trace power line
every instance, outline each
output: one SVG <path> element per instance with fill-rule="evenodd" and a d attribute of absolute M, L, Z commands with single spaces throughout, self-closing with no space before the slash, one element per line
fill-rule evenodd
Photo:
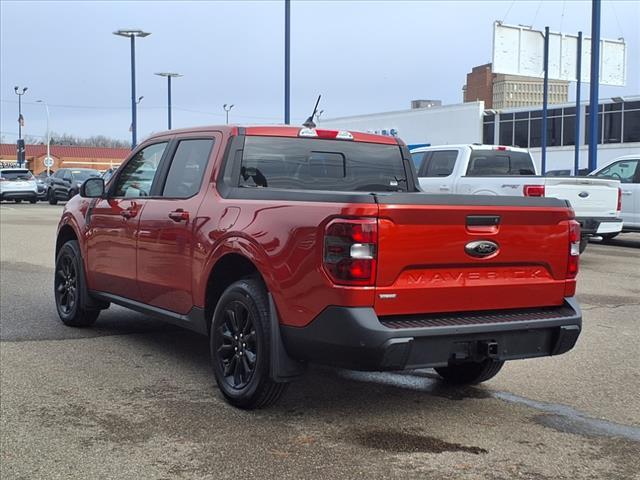
<path fill-rule="evenodd" d="M 540 10 L 540 8 L 543 2 L 543 0 L 540 0 L 536 11 L 534 17 L 532 24 L 532 26 L 535 26 L 535 24 L 538 14 Z"/>
<path fill-rule="evenodd" d="M 516 0 L 512 0 L 512 1 L 505 14 L 503 17 L 503 23 L 505 22 L 506 18 L 508 15 L 511 9 L 515 3 Z"/>
<path fill-rule="evenodd" d="M 615 8 L 615 4 L 612 2 L 611 4 L 617 24 L 620 31 L 621 37 L 623 38 L 625 37 L 624 32 L 623 30 L 617 14 L 617 12 Z"/>
<path fill-rule="evenodd" d="M 113 109 L 128 110 L 131 106 L 112 106 L 90 105 L 51 104 L 49 104 L 49 107 L 60 108 L 95 110 L 108 109 Z M 177 106 L 172 106 L 173 109 L 188 112 L 208 115 L 216 117 L 224 117 L 223 114 L 191 109 Z M 249 115 L 236 115 L 236 118 L 253 119 L 260 120 L 279 121 L 280 117 L 253 116 Z M 142 110 L 161 109 L 165 109 L 167 106 L 155 106 L 148 105 L 139 107 Z M 8 100 L 1 100 L 2 102 L 7 103 L 16 104 L 16 101 Z M 28 104 L 35 105 L 37 102 L 22 102 Z"/>

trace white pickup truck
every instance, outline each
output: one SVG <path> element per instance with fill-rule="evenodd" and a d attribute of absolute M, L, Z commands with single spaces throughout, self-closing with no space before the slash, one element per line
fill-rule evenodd
<path fill-rule="evenodd" d="M 621 183 L 622 194 L 621 217 L 623 221 L 623 232 L 640 232 L 640 152 L 635 154 L 619 157 L 597 170 L 591 173 L 590 176 L 611 178 L 619 180 Z M 602 235 L 605 240 L 615 237 L 617 233 Z"/>
<path fill-rule="evenodd" d="M 413 149 L 411 153 L 418 175 L 420 186 L 426 193 L 435 193 L 553 197 L 570 201 L 582 230 L 580 252 L 584 251 L 588 242 L 588 237 L 620 233 L 623 221 L 620 217 L 621 201 L 620 181 L 613 179 L 586 177 L 549 177 L 539 176 L 530 153 L 525 149 L 501 146 L 469 144 L 424 147 Z"/>

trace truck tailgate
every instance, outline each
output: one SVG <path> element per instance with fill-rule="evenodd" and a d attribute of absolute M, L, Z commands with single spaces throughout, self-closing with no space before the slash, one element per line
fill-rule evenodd
<path fill-rule="evenodd" d="M 567 199 L 571 204 L 577 217 L 617 217 L 618 190 L 620 186 L 620 181 L 610 179 L 582 178 L 546 177 L 545 182 L 545 197 Z"/>
<path fill-rule="evenodd" d="M 379 195 L 379 230 L 375 309 L 378 315 L 387 315 L 521 308 L 560 305 L 564 302 L 568 249 L 568 221 L 574 216 L 566 202 L 555 199 L 487 196 L 433 195 L 416 194 Z M 485 257 L 474 257 L 465 249 L 472 241 L 492 241 L 499 247 L 496 252 Z"/>

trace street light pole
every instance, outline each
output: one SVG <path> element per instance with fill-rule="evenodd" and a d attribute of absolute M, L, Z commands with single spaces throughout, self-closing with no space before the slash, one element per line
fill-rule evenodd
<path fill-rule="evenodd" d="M 132 134 L 132 150 L 134 149 L 137 143 L 137 107 L 135 86 L 135 37 L 139 37 L 143 38 L 151 34 L 140 30 L 132 29 L 130 30 L 122 29 L 112 33 L 116 35 L 130 38 L 131 44 L 131 97 L 132 119 L 132 124 L 131 128 Z"/>
<path fill-rule="evenodd" d="M 284 73 L 284 123 L 288 125 L 290 122 L 290 0 L 285 0 L 285 46 L 284 44 L 285 49 L 284 54 L 285 58 Z"/>
<path fill-rule="evenodd" d="M 162 77 L 167 77 L 168 93 L 168 130 L 171 130 L 172 126 L 172 109 L 171 111 L 172 104 L 172 100 L 171 79 L 174 77 L 179 77 L 184 76 L 178 73 L 168 72 L 160 72 L 154 74 Z"/>
<path fill-rule="evenodd" d="M 43 100 L 36 100 L 37 103 L 43 103 L 45 107 L 47 118 L 47 151 L 46 155 L 47 161 L 46 165 L 47 171 L 47 177 L 51 176 L 50 175 L 50 168 L 49 159 L 51 158 L 50 153 L 50 119 L 49 108 L 47 102 Z"/>
<path fill-rule="evenodd" d="M 230 110 L 234 107 L 234 104 L 229 105 L 225 104 L 224 103 L 223 108 L 226 114 L 226 124 L 230 123 L 229 122 L 229 114 Z"/>
<path fill-rule="evenodd" d="M 21 91 L 19 91 L 19 87 L 15 85 L 14 90 L 15 94 L 19 96 L 19 115 L 18 119 L 19 127 L 19 133 L 17 153 L 17 158 L 19 167 L 21 167 L 24 159 L 24 143 L 22 140 L 22 127 L 24 120 L 21 111 L 21 98 L 25 93 L 28 89 L 28 87 L 23 87 Z"/>

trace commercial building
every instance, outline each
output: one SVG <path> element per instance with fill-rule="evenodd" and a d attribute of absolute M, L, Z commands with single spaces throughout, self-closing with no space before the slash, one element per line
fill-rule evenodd
<path fill-rule="evenodd" d="M 54 162 L 50 170 L 55 171 L 61 168 L 91 168 L 103 171 L 117 166 L 131 153 L 129 148 L 115 148 L 57 145 L 51 145 L 50 152 Z M 47 170 L 44 162 L 47 151 L 46 145 L 26 145 L 26 167 L 37 175 Z M 12 163 L 17 161 L 16 144 L 0 144 L 0 163 Z"/>
<path fill-rule="evenodd" d="M 529 148 L 539 168 L 540 162 L 542 119 L 542 111 L 539 107 L 533 108 L 486 109 L 483 101 L 437 107 L 413 109 L 329 119 L 322 118 L 319 127 L 365 131 L 400 137 L 410 146 L 478 143 L 507 145 Z M 602 165 L 621 155 L 640 153 L 640 95 L 621 99 L 604 99 L 599 102 L 598 153 L 598 164 Z M 584 101 L 576 113 L 576 103 L 555 105 L 548 110 L 547 143 L 547 170 L 573 168 L 575 143 L 577 139 L 580 150 L 580 168 L 587 168 L 588 135 L 587 129 L 589 114 L 588 102 Z M 582 121 L 579 138 L 575 137 L 575 120 L 578 115 Z"/>
<path fill-rule="evenodd" d="M 542 104 L 543 98 L 543 80 L 539 78 L 512 75 L 498 74 L 492 72 L 492 66 L 491 63 L 474 67 L 467 76 L 467 81 L 463 89 L 463 102 L 484 101 L 486 109 L 499 109 L 523 107 Z M 549 80 L 548 104 L 559 104 L 568 102 L 568 92 L 569 84 L 565 81 Z"/>

